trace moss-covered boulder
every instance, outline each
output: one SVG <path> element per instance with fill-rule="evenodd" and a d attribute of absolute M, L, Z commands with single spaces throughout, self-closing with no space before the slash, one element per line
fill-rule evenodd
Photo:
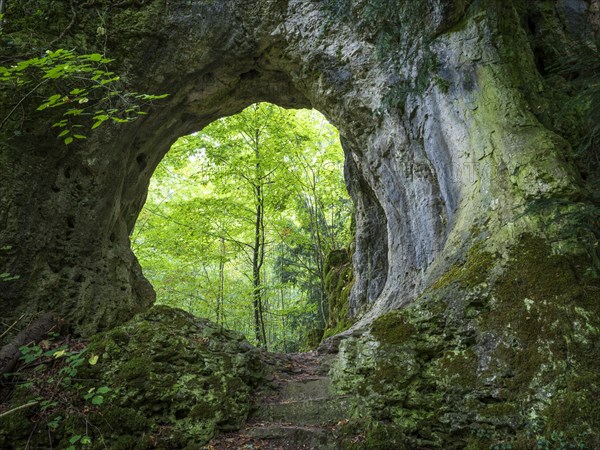
<path fill-rule="evenodd" d="M 44 410 L 42 404 L 10 414 L 0 430 L 0 448 L 24 448 L 24 443 L 31 437 L 32 448 L 67 448 L 74 436 L 91 442 L 86 448 L 135 449 L 165 448 L 180 449 L 199 449 L 221 430 L 234 430 L 242 426 L 248 414 L 251 388 L 261 380 L 263 369 L 257 350 L 249 344 L 241 334 L 229 331 L 205 319 L 198 318 L 178 309 L 157 306 L 109 332 L 95 336 L 87 347 L 73 383 L 64 392 L 65 404 L 60 403 Z M 25 404 L 41 392 L 26 386 L 13 395 L 11 405 Z M 55 428 L 51 421 L 60 416 Z"/>
<path fill-rule="evenodd" d="M 397 448 L 421 448 L 468 449 L 593 448 L 600 448 L 600 374 L 597 367 L 600 360 L 600 280 L 590 272 L 590 260 L 584 256 L 569 259 L 552 251 L 550 244 L 541 237 L 525 234 L 518 239 L 518 245 L 505 252 L 491 253 L 480 244 L 412 305 L 377 318 L 364 336 L 344 340 L 340 346 L 340 356 L 333 370 L 335 386 L 341 393 L 359 393 L 355 416 L 370 419 L 358 422 L 366 436 L 367 448 L 388 448 L 380 443 L 392 438 L 399 442 Z M 478 277 L 479 273 L 495 274 L 491 280 Z"/>

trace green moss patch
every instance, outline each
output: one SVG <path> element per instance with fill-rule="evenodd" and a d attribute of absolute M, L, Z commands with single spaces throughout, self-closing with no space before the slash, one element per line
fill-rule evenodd
<path fill-rule="evenodd" d="M 333 368 L 334 384 L 344 392 L 359 392 L 362 402 L 358 413 L 392 425 L 401 435 L 401 444 L 409 448 L 566 448 L 596 448 L 600 446 L 599 371 L 600 348 L 597 344 L 600 331 L 600 281 L 589 277 L 590 258 L 554 254 L 549 243 L 540 237 L 525 233 L 510 250 L 496 258 L 479 244 L 469 252 L 463 264 L 455 264 L 440 281 L 409 306 L 383 315 L 372 323 L 369 335 L 341 342 L 339 363 Z M 366 426 L 362 431 L 363 439 L 370 433 Z"/>
<path fill-rule="evenodd" d="M 354 322 L 349 316 L 349 299 L 353 281 L 353 269 L 350 256 L 347 250 L 342 249 L 331 252 L 326 259 L 325 266 L 327 273 L 325 281 L 325 289 L 328 301 L 328 323 L 323 335 L 323 339 L 336 335 L 348 329 Z"/>
<path fill-rule="evenodd" d="M 402 450 L 407 448 L 405 444 L 405 436 L 400 428 L 389 422 L 368 420 L 364 421 L 352 420 L 340 427 L 338 431 L 342 448 L 350 450 L 389 449 Z"/>
<path fill-rule="evenodd" d="M 66 387 L 62 400 L 68 399 L 72 405 L 54 405 L 45 411 L 33 407 L 8 416 L 12 421 L 0 429 L 0 448 L 23 448 L 31 432 L 31 448 L 68 448 L 72 436 L 85 436 L 91 440 L 85 448 L 136 449 L 163 448 L 167 449 L 200 448 L 221 430 L 239 430 L 248 415 L 251 389 L 263 379 L 263 366 L 256 350 L 239 333 L 228 331 L 205 319 L 201 319 L 183 311 L 158 305 L 112 331 L 95 336 L 88 345 L 74 382 Z M 28 401 L 29 390 L 25 389 L 22 393 L 15 393 L 10 401 L 16 406 Z M 105 391 L 102 401 L 85 398 L 86 393 Z M 55 416 L 61 417 L 54 429 L 50 424 Z"/>
<path fill-rule="evenodd" d="M 484 282 L 485 281 L 494 262 L 494 256 L 489 252 L 483 249 L 484 242 L 482 240 L 471 248 L 468 253 L 464 263 L 457 263 L 451 266 L 449 270 L 435 282 L 431 289 L 439 289 L 449 285 L 455 282 L 466 288 L 472 288 Z"/>
<path fill-rule="evenodd" d="M 373 323 L 371 329 L 371 333 L 381 342 L 389 344 L 401 344 L 406 342 L 412 338 L 416 331 L 416 327 L 407 321 L 406 314 L 402 311 L 395 311 L 379 317 Z"/>

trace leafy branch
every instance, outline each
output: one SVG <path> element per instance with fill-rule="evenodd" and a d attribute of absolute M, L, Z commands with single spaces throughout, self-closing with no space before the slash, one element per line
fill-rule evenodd
<path fill-rule="evenodd" d="M 121 77 L 108 69 L 107 65 L 114 61 L 98 53 L 79 55 L 71 50 L 59 49 L 55 51 L 48 50 L 44 56 L 36 57 L 21 61 L 9 67 L 0 66 L 0 88 L 17 91 L 29 89 L 10 110 L 0 123 L 0 130 L 4 127 L 16 110 L 29 98 L 34 94 L 41 93 L 43 87 L 47 95 L 46 85 L 53 85 L 54 89 L 37 108 L 37 112 L 56 108 L 63 109 L 62 118 L 51 126 L 60 130 L 58 135 L 67 146 L 77 139 L 86 139 L 85 124 L 92 130 L 97 128 L 106 122 L 117 123 L 129 123 L 145 113 L 142 108 L 153 101 L 166 98 L 169 94 L 155 95 L 127 91 L 123 89 Z"/>

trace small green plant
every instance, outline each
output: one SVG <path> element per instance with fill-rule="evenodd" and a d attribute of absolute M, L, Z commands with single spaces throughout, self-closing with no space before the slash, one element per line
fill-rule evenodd
<path fill-rule="evenodd" d="M 92 444 L 92 442 L 91 438 L 87 435 L 82 435 L 76 434 L 78 435 L 74 435 L 69 438 L 69 442 L 71 445 L 64 450 L 76 450 L 76 444 L 79 444 L 83 446 L 88 446 Z"/>
<path fill-rule="evenodd" d="M 88 400 L 94 405 L 100 405 L 104 403 L 104 395 L 110 392 L 111 390 L 108 386 L 103 386 L 96 389 L 95 387 L 90 388 L 84 396 L 84 400 Z"/>
<path fill-rule="evenodd" d="M 20 359 L 24 361 L 25 364 L 29 364 L 35 361 L 42 356 L 43 352 L 44 353 L 41 347 L 37 345 L 32 346 L 23 346 L 19 348 L 22 355 Z"/>
<path fill-rule="evenodd" d="M 0 282 L 5 282 L 17 280 L 21 277 L 18 275 L 13 275 L 7 272 L 3 272 L 5 273 L 0 273 Z"/>
<path fill-rule="evenodd" d="M 9 374 L 6 378 L 15 383 L 17 390 L 24 393 L 28 401 L 2 414 L 7 415 L 20 410 L 35 408 L 33 429 L 44 423 L 48 430 L 48 434 L 51 444 L 54 436 L 63 436 L 68 445 L 63 448 L 73 450 L 87 448 L 93 443 L 91 434 L 87 433 L 88 427 L 96 429 L 88 420 L 88 414 L 114 397 L 114 391 L 109 386 L 91 387 L 78 378 L 78 372 L 84 364 L 95 365 L 98 361 L 98 355 L 89 356 L 81 344 L 67 341 L 60 342 L 58 333 L 49 333 L 48 338 L 38 343 L 20 347 L 22 364 L 15 373 Z M 65 417 L 79 417 L 86 424 L 85 433 L 77 434 L 69 429 L 71 436 L 67 433 Z"/>

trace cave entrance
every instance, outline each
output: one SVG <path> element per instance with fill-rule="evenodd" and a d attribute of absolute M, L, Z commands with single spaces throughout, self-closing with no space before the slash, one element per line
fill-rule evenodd
<path fill-rule="evenodd" d="M 350 242 L 350 223 L 352 208 L 343 177 L 344 157 L 337 130 L 317 111 L 284 109 L 269 103 L 256 103 L 235 115 L 218 119 L 201 131 L 178 139 L 154 172 L 147 199 L 131 237 L 132 247 L 157 294 L 157 303 L 182 308 L 196 315 L 206 317 L 227 328 L 242 332 L 254 343 L 274 351 L 294 352 L 315 349 L 328 325 L 329 308 L 326 289 L 326 262 L 333 251 L 338 259 Z"/>

